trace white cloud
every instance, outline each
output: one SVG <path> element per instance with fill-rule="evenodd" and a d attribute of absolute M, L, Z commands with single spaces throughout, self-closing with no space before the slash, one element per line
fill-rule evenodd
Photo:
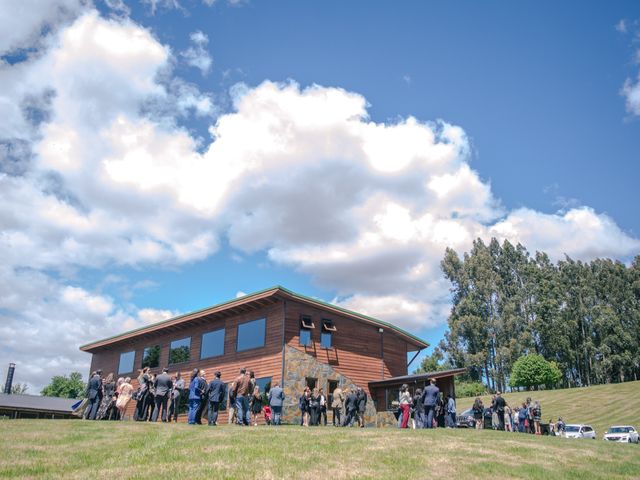
<path fill-rule="evenodd" d="M 208 36 L 201 31 L 195 31 L 190 34 L 190 39 L 193 45 L 181 53 L 181 55 L 185 60 L 187 64 L 199 69 L 203 75 L 207 75 L 212 67 L 213 61 L 207 49 L 207 47 L 209 40 Z"/>
<path fill-rule="evenodd" d="M 625 98 L 626 108 L 628 112 L 634 115 L 640 115 L 640 76 L 634 81 L 628 78 L 626 79 L 622 89 L 621 93 Z"/>
<path fill-rule="evenodd" d="M 625 258 L 639 251 L 638 240 L 623 232 L 610 217 L 583 206 L 551 215 L 524 209 L 507 212 L 493 195 L 490 186 L 469 164 L 471 146 L 463 128 L 442 121 L 422 122 L 412 117 L 385 124 L 370 120 L 364 96 L 338 88 L 269 82 L 253 87 L 241 84 L 232 89 L 234 111 L 218 116 L 210 131 L 214 140 L 203 148 L 177 121 L 187 115 L 211 116 L 217 113 L 211 96 L 173 76 L 171 49 L 130 19 L 105 19 L 93 10 L 80 15 L 72 24 L 45 38 L 40 54 L 18 64 L 0 66 L 0 103 L 5 114 L 0 120 L 0 215 L 0 362 L 17 361 L 35 384 L 46 382 L 54 367 L 57 373 L 87 369 L 88 356 L 78 353 L 78 344 L 174 314 L 168 311 L 122 307 L 117 300 L 64 279 L 67 272 L 80 268 L 119 265 L 172 265 L 201 260 L 215 252 L 222 236 L 240 253 L 266 251 L 272 261 L 295 268 L 334 292 L 342 305 L 415 329 L 445 322 L 449 289 L 438 267 L 446 246 L 467 250 L 474 238 L 496 236 L 522 241 L 528 247 L 585 259 L 603 255 Z M 207 37 L 199 31 L 191 36 L 195 47 L 207 45 Z M 34 351 L 42 352 L 42 362 L 32 360 Z M 107 277 L 104 284 L 118 282 L 117 278 Z"/>
<path fill-rule="evenodd" d="M 628 27 L 626 19 L 622 19 L 615 25 L 614 29 L 620 33 L 627 33 L 628 29 Z"/>

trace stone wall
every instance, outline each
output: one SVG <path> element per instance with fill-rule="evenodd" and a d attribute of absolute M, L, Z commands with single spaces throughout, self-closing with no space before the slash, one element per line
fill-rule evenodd
<path fill-rule="evenodd" d="M 328 397 L 328 380 L 337 381 L 339 386 L 344 390 L 345 388 L 352 389 L 356 388 L 356 384 L 348 378 L 340 374 L 330 365 L 319 362 L 313 357 L 285 344 L 285 361 L 284 376 L 282 387 L 285 394 L 285 400 L 282 419 L 283 423 L 300 424 L 301 419 L 298 404 L 298 400 L 306 385 L 306 377 L 318 378 L 318 388 L 322 388 Z M 373 400 L 368 395 L 365 417 L 365 424 L 368 428 L 377 426 L 377 418 L 375 406 Z M 328 423 L 332 422 L 332 411 L 328 407 Z"/>

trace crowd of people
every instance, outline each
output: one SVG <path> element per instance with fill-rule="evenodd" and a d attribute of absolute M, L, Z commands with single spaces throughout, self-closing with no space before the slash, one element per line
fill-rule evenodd
<path fill-rule="evenodd" d="M 417 388 L 412 396 L 408 384 L 403 384 L 400 389 L 398 401 L 392 402 L 398 407 L 395 414 L 397 421 L 398 428 L 432 428 L 441 427 L 456 428 L 456 406 L 455 399 L 450 395 L 444 396 L 437 386 L 435 380 L 431 379 L 425 389 Z"/>

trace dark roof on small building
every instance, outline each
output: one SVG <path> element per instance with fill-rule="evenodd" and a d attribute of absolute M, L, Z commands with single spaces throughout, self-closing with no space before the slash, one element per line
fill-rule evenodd
<path fill-rule="evenodd" d="M 5 409 L 31 411 L 59 413 L 71 413 L 73 404 L 77 403 L 79 399 L 73 399 L 21 394 L 8 394 L 0 393 L 0 409 Z"/>
<path fill-rule="evenodd" d="M 369 387 L 372 388 L 399 385 L 406 383 L 407 384 L 423 383 L 432 378 L 437 379 L 461 374 L 465 372 L 467 368 L 459 368 L 448 370 L 431 372 L 420 374 L 409 375 L 394 377 L 378 381 L 369 382 Z"/>
<path fill-rule="evenodd" d="M 280 299 L 289 299 L 296 300 L 311 306 L 323 308 L 328 311 L 343 315 L 359 321 L 388 329 L 405 340 L 416 349 L 428 348 L 429 344 L 422 339 L 394 325 L 375 318 L 352 311 L 326 302 L 297 293 L 280 286 L 275 286 L 270 288 L 250 294 L 203 309 L 178 316 L 107 338 L 99 340 L 80 346 L 80 350 L 88 352 L 128 339 L 140 336 L 163 329 L 174 328 L 178 325 L 201 321 L 208 317 L 213 318 L 217 315 L 228 313 L 246 313 L 246 307 L 259 307 L 268 305 Z"/>

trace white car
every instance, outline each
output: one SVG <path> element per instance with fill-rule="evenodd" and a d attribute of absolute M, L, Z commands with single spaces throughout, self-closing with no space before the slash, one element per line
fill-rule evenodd
<path fill-rule="evenodd" d="M 589 425 L 577 424 L 570 424 L 565 426 L 563 436 L 566 438 L 596 439 L 596 433 L 594 429 Z"/>
<path fill-rule="evenodd" d="M 603 438 L 606 441 L 618 442 L 633 443 L 639 444 L 639 435 L 637 430 L 632 426 L 611 426 L 605 434 Z"/>

